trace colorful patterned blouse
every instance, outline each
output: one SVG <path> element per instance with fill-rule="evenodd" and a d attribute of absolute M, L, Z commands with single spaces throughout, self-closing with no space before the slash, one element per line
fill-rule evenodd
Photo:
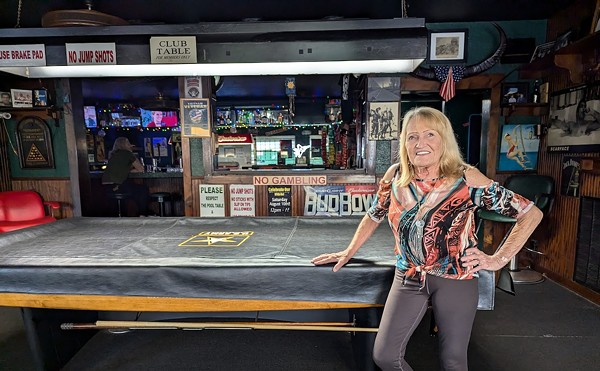
<path fill-rule="evenodd" d="M 367 213 L 373 221 L 381 223 L 387 214 L 389 223 L 395 237 L 395 252 L 397 259 L 396 266 L 409 277 L 422 273 L 453 279 L 469 279 L 479 275 L 469 273 L 461 266 L 460 259 L 467 248 L 477 246 L 475 219 L 475 213 L 478 207 L 512 217 L 518 218 L 530 209 L 534 203 L 494 182 L 486 186 L 472 186 L 463 177 L 453 182 L 448 179 L 441 179 L 434 183 L 425 183 L 413 181 L 406 187 L 398 187 L 395 181 L 388 183 L 380 182 L 377 198 Z"/>

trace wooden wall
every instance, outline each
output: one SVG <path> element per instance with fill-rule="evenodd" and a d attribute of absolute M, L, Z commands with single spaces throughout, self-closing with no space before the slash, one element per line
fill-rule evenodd
<path fill-rule="evenodd" d="M 542 137 L 538 163 L 538 174 L 552 176 L 556 181 L 556 196 L 552 211 L 543 222 L 543 226 L 534 236 L 538 238 L 540 242 L 539 248 L 545 255 L 534 260 L 533 265 L 536 270 L 544 272 L 554 279 L 595 302 L 600 304 L 600 294 L 586 288 L 573 281 L 580 208 L 580 198 L 560 195 L 560 187 L 562 164 L 564 156 L 583 157 L 600 157 L 600 153 L 547 153 L 546 137 Z M 553 40 L 559 35 L 570 29 L 575 29 L 587 19 L 593 12 L 597 0 L 582 0 L 573 7 L 565 10 L 549 20 L 547 40 Z M 561 68 L 554 68 L 546 72 L 546 79 L 550 84 L 550 92 L 557 91 L 577 85 L 571 79 L 569 71 Z M 580 196 L 600 197 L 600 176 L 589 173 L 580 172 Z M 597 74 L 588 83 L 600 80 Z M 548 117 L 544 117 L 542 122 L 547 122 Z M 583 65 L 584 70 L 590 67 Z"/>
<path fill-rule="evenodd" d="M 33 190 L 39 193 L 42 197 L 44 201 L 55 201 L 60 202 L 61 206 L 60 211 L 54 211 L 54 216 L 60 219 L 63 218 L 73 217 L 70 180 L 61 178 L 54 179 L 50 178 L 46 178 L 42 179 L 12 179 L 12 190 Z"/>

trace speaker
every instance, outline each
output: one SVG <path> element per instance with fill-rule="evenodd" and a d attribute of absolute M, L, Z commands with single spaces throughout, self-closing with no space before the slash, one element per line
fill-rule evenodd
<path fill-rule="evenodd" d="M 536 46 L 535 43 L 535 38 L 508 38 L 506 49 L 502 56 L 501 55 L 500 62 L 503 64 L 518 64 L 529 63 Z"/>

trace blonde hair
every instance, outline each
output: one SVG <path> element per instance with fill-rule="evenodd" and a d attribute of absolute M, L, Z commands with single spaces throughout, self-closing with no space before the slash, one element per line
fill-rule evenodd
<path fill-rule="evenodd" d="M 440 158 L 440 162 L 439 177 L 458 178 L 462 176 L 465 170 L 471 167 L 464 160 L 461 153 L 451 124 L 447 116 L 437 109 L 429 107 L 415 107 L 407 112 L 404 116 L 399 141 L 399 151 L 398 155 L 399 159 L 401 172 L 399 180 L 399 186 L 407 186 L 414 177 L 415 173 L 414 166 L 410 163 L 406 146 L 407 132 L 406 128 L 411 121 L 419 119 L 425 121 L 435 131 L 440 134 L 442 141 L 442 154 Z"/>
<path fill-rule="evenodd" d="M 124 137 L 117 137 L 113 145 L 113 149 L 111 150 L 109 154 L 109 158 L 118 150 L 124 150 L 132 152 L 132 146 L 128 138 Z"/>

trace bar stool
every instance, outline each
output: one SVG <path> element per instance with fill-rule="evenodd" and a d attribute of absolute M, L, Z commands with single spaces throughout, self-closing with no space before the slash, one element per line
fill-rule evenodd
<path fill-rule="evenodd" d="M 126 200 L 132 198 L 132 194 L 128 192 L 111 191 L 111 192 L 106 193 L 109 198 L 115 199 L 117 200 L 118 212 L 118 217 L 122 217 L 121 202 L 122 200 Z"/>
<path fill-rule="evenodd" d="M 166 202 L 170 202 L 171 200 L 171 194 L 167 192 L 157 192 L 150 194 L 150 198 L 155 201 L 158 202 L 159 206 L 159 212 L 161 217 L 165 217 L 165 207 L 164 203 Z"/>

